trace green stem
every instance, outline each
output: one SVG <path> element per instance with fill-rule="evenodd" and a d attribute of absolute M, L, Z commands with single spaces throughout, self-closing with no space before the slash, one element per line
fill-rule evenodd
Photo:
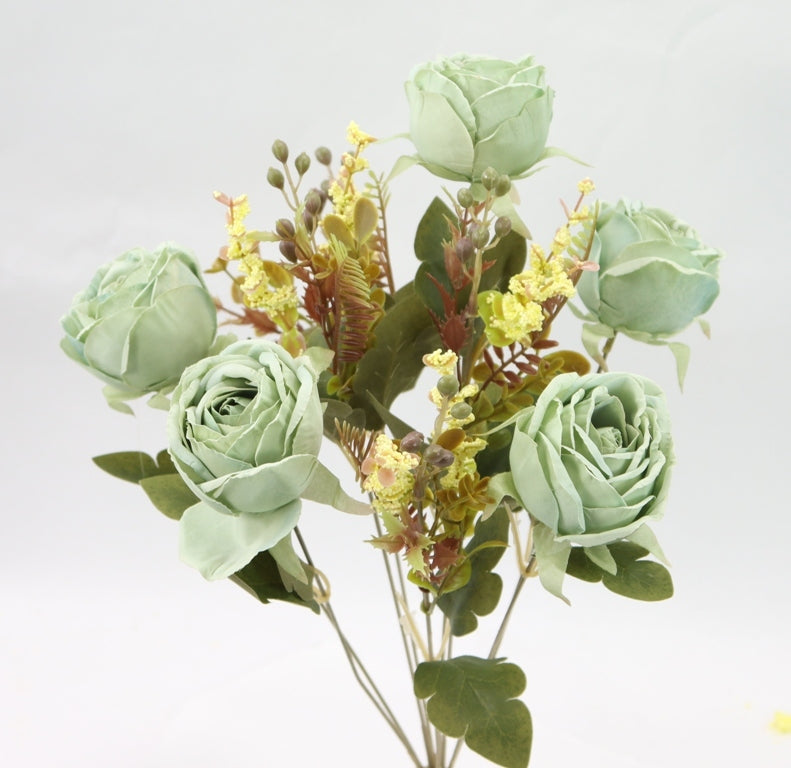
<path fill-rule="evenodd" d="M 602 362 L 597 369 L 597 373 L 600 373 L 606 370 L 606 361 L 609 354 L 614 344 L 617 334 L 617 330 L 605 343 L 602 349 Z"/>

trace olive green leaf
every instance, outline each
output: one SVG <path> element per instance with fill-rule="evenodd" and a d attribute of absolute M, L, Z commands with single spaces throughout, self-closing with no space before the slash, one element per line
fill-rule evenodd
<path fill-rule="evenodd" d="M 187 508 L 198 502 L 198 498 L 191 491 L 178 473 L 171 473 L 151 476 L 142 478 L 139 483 L 155 507 L 166 516 L 174 520 L 179 520 Z"/>
<path fill-rule="evenodd" d="M 385 314 L 375 328 L 376 341 L 359 362 L 353 383 L 354 393 L 350 401 L 351 407 L 362 408 L 366 413 L 366 427 L 370 429 L 380 427 L 383 422 L 369 400 L 368 393 L 387 409 L 398 395 L 414 386 L 424 366 L 422 360 L 423 356 L 441 346 L 437 332 L 426 309 L 410 284 L 399 292 L 398 300 Z"/>
<path fill-rule="evenodd" d="M 450 621 L 452 635 L 461 636 L 473 632 L 478 626 L 478 616 L 488 615 L 497 607 L 502 591 L 502 580 L 500 576 L 491 572 L 502 556 L 508 539 L 509 527 L 507 512 L 501 506 L 487 520 L 481 520 L 477 523 L 474 536 L 464 549 L 470 555 L 469 560 L 472 570 L 469 580 L 463 587 L 442 596 L 437 600 L 437 605 Z"/>
<path fill-rule="evenodd" d="M 277 563 L 268 550 L 257 554 L 250 563 L 228 578 L 234 582 L 258 599 L 262 604 L 267 604 L 272 600 L 284 601 L 310 608 L 313 612 L 318 614 L 320 609 L 315 601 L 303 599 L 296 591 L 291 591 L 285 584 Z"/>
<path fill-rule="evenodd" d="M 115 477 L 133 483 L 138 483 L 144 478 L 162 474 L 169 474 L 175 471 L 167 451 L 160 452 L 155 459 L 145 453 L 134 451 L 125 451 L 93 457 L 92 461 L 102 470 Z"/>
<path fill-rule="evenodd" d="M 469 656 L 461 656 L 450 660 L 426 662 L 417 667 L 414 678 L 414 694 L 421 699 L 429 698 L 426 711 L 432 724 L 445 734 L 454 738 L 463 738 L 468 747 L 488 760 L 507 768 L 524 768 L 528 765 L 532 740 L 532 724 L 530 714 L 525 704 L 515 698 L 525 690 L 526 681 L 523 671 L 513 663 L 504 663 L 502 659 L 485 659 Z"/>

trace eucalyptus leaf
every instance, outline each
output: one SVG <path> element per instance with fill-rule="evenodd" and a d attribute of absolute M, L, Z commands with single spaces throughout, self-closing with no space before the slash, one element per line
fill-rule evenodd
<path fill-rule="evenodd" d="M 144 453 L 135 451 L 125 451 L 93 457 L 92 461 L 102 470 L 115 477 L 133 483 L 137 483 L 143 478 L 157 474 L 157 465 L 153 458 Z"/>
<path fill-rule="evenodd" d="M 638 560 L 619 566 L 616 574 L 603 574 L 603 585 L 614 593 L 637 600 L 653 602 L 667 599 L 672 597 L 674 590 L 671 576 L 667 569 L 658 562 L 646 560 Z"/>
<path fill-rule="evenodd" d="M 586 555 L 583 547 L 572 547 L 566 568 L 566 573 L 571 576 L 588 582 L 595 583 L 602 581 L 603 573 L 602 569 L 595 565 Z"/>
<path fill-rule="evenodd" d="M 421 699 L 428 698 L 427 713 L 432 724 L 445 734 L 453 738 L 463 738 L 470 749 L 492 762 L 507 768 L 524 768 L 528 765 L 532 740 L 532 724 L 530 714 L 524 703 L 516 699 L 525 689 L 526 682 L 524 674 L 517 665 L 498 659 L 485 659 L 469 656 L 462 656 L 444 661 L 424 662 L 417 667 L 414 678 L 414 694 Z"/>
<path fill-rule="evenodd" d="M 198 499 L 187 486 L 179 474 L 173 472 L 172 474 L 156 475 L 140 479 L 140 484 L 154 506 L 167 517 L 174 520 L 179 520 L 186 509 L 196 503 Z"/>
<path fill-rule="evenodd" d="M 500 576 L 491 572 L 503 555 L 509 532 L 509 523 L 506 511 L 501 506 L 487 520 L 479 520 L 473 537 L 464 549 L 470 556 L 471 572 L 469 580 L 465 585 L 454 591 L 439 597 L 436 604 L 450 621 L 452 635 L 461 636 L 473 632 L 478 626 L 478 616 L 488 615 L 497 607 L 502 591 L 502 580 Z"/>

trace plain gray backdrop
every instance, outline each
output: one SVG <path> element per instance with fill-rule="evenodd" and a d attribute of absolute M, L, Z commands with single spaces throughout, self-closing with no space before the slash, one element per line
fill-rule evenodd
<path fill-rule="evenodd" d="M 619 339 L 610 363 L 655 378 L 669 393 L 679 458 L 668 513 L 655 529 L 672 563 L 677 596 L 659 605 L 632 602 L 580 581 L 568 584 L 571 609 L 532 584 L 523 596 L 501 652 L 524 667 L 535 728 L 533 767 L 662 768 L 669 766 L 785 766 L 791 764 L 791 739 L 770 729 L 775 711 L 791 712 L 789 520 L 787 235 L 789 84 L 788 10 L 782 3 L 711 0 L 561 2 L 256 2 L 2 1 L 0 37 L 0 230 L 3 398 L 0 563 L 0 753 L 6 766 L 223 768 L 323 764 L 404 766 L 407 757 L 352 681 L 339 645 L 325 620 L 288 604 L 262 606 L 229 582 L 208 584 L 176 559 L 176 526 L 153 510 L 139 489 L 102 475 L 89 457 L 116 450 L 164 448 L 163 415 L 140 405 L 136 419 L 113 412 L 103 403 L 100 384 L 59 352 L 59 318 L 99 265 L 130 248 L 175 240 L 208 266 L 225 240 L 223 212 L 211 193 L 250 194 L 252 225 L 267 229 L 285 210 L 265 180 L 272 140 L 283 137 L 296 152 L 325 144 L 340 153 L 348 120 L 381 137 L 409 128 L 403 84 L 414 64 L 460 51 L 513 58 L 535 53 L 557 95 L 550 142 L 588 161 L 591 170 L 560 159 L 520 186 L 523 213 L 540 243 L 561 223 L 560 198 L 572 199 L 576 180 L 590 173 L 604 201 L 626 196 L 669 209 L 695 226 L 706 241 L 728 253 L 721 270 L 721 296 L 710 313 L 711 341 L 693 327 L 681 337 L 694 347 L 684 394 L 679 393 L 670 352 Z M 371 535 L 369 522 L 307 505 L 301 524 L 317 562 L 330 577 L 338 617 L 412 734 L 417 719 L 378 554 L 363 541 Z M 417 219 L 442 183 L 416 168 L 393 183 L 390 221 L 400 283 L 415 271 L 411 243 Z M 478 645 L 458 642 L 458 652 L 486 653 L 500 614 L 483 620 Z M 410 145 L 397 140 L 368 152 L 382 171 Z M 431 416 L 422 394 L 402 404 L 414 420 Z M 579 347 L 579 327 L 572 318 L 558 327 L 565 345 Z M 459 767 L 483 766 L 485 761 L 465 751 Z M 500 571 L 514 572 L 508 552 Z"/>

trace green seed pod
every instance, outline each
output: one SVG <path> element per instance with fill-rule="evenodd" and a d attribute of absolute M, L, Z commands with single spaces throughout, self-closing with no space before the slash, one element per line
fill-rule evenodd
<path fill-rule="evenodd" d="M 307 194 L 304 200 L 305 210 L 314 216 L 319 213 L 322 207 L 323 203 L 322 197 L 320 191 L 312 188 Z"/>
<path fill-rule="evenodd" d="M 311 162 L 310 158 L 307 154 L 303 152 L 298 155 L 295 159 L 294 164 L 297 171 L 300 176 L 303 176 L 308 170 L 310 166 Z"/>
<path fill-rule="evenodd" d="M 274 156 L 279 162 L 284 163 L 288 160 L 289 152 L 288 147 L 286 143 L 278 139 L 272 144 L 272 152 Z"/>
<path fill-rule="evenodd" d="M 469 417 L 472 412 L 472 407 L 467 403 L 461 402 L 454 405 L 450 410 L 450 414 L 454 419 L 463 420 Z"/>
<path fill-rule="evenodd" d="M 455 461 L 455 457 L 452 452 L 436 444 L 431 444 L 426 449 L 423 455 L 427 463 L 438 468 L 447 468 Z"/>
<path fill-rule="evenodd" d="M 485 189 L 492 190 L 498 182 L 500 175 L 493 167 L 487 167 L 483 172 L 481 176 L 481 182 Z"/>
<path fill-rule="evenodd" d="M 485 247 L 489 243 L 490 237 L 490 233 L 487 227 L 481 226 L 476 226 L 470 229 L 469 235 L 472 242 L 475 247 L 481 249 Z"/>
<path fill-rule="evenodd" d="M 474 197 L 472 191 L 468 188 L 461 188 L 457 193 L 457 200 L 460 205 L 464 208 L 471 208 L 474 204 Z"/>
<path fill-rule="evenodd" d="M 278 189 L 283 189 L 285 184 L 285 179 L 283 174 L 278 168 L 270 167 L 267 172 L 267 180 L 270 185 Z"/>
<path fill-rule="evenodd" d="M 437 384 L 437 388 L 441 395 L 445 397 L 451 397 L 457 393 L 460 387 L 459 382 L 455 375 L 451 374 L 443 375 L 439 380 Z"/>
<path fill-rule="evenodd" d="M 511 185 L 511 179 L 506 175 L 500 175 L 494 186 L 494 194 L 498 197 L 505 196 L 510 191 Z"/>
<path fill-rule="evenodd" d="M 494 230 L 497 237 L 502 238 L 509 234 L 512 228 L 512 221 L 506 216 L 502 216 L 495 221 Z"/>
<path fill-rule="evenodd" d="M 328 166 L 332 163 L 332 154 L 329 148 L 325 146 L 319 146 L 315 151 L 315 156 L 318 162 L 323 165 Z"/>

